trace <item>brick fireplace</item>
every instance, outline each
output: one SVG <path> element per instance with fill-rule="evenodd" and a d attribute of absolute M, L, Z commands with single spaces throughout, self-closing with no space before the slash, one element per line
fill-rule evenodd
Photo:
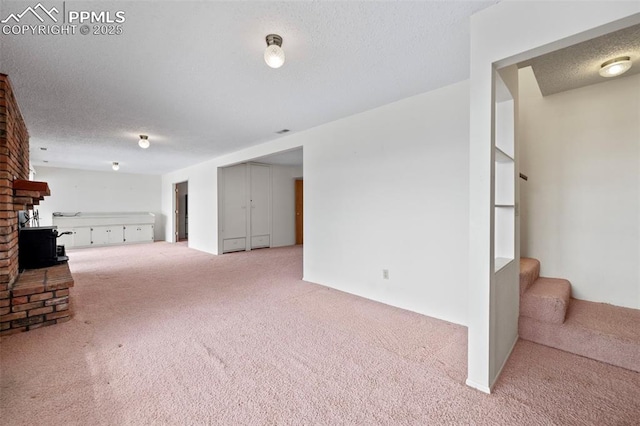
<path fill-rule="evenodd" d="M 29 210 L 50 194 L 47 183 L 29 181 L 29 135 L 7 76 L 0 73 L 0 336 L 20 332 L 70 319 L 69 302 L 69 288 L 74 286 L 67 263 L 46 268 L 31 270 L 19 274 L 19 223 L 18 212 Z"/>
<path fill-rule="evenodd" d="M 15 282 L 18 276 L 18 210 L 24 210 L 24 206 L 14 206 L 14 199 L 13 180 L 29 180 L 29 135 L 13 93 L 7 76 L 0 73 L 0 229 L 0 288 L 4 288 L 4 291 Z"/>

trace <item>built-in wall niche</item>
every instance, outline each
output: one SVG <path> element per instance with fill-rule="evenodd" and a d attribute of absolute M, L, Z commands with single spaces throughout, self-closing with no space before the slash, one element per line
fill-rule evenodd
<path fill-rule="evenodd" d="M 498 271 L 514 259 L 515 255 L 515 179 L 515 116 L 514 101 L 500 75 L 497 71 L 495 75 L 496 83 L 496 92 L 494 110 L 494 203 L 494 270 Z"/>

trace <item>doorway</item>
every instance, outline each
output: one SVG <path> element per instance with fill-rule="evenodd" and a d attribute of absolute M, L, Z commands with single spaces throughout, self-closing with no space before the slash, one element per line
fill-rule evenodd
<path fill-rule="evenodd" d="M 175 242 L 181 242 L 188 241 L 188 181 L 175 184 L 175 203 L 176 207 L 175 212 Z"/>
<path fill-rule="evenodd" d="M 298 178 L 295 182 L 295 245 L 302 245 L 303 243 L 303 202 L 303 180 Z"/>

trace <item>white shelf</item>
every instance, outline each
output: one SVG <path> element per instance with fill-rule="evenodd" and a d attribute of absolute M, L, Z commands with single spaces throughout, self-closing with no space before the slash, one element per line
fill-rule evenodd
<path fill-rule="evenodd" d="M 515 207 L 496 207 L 494 210 L 494 256 L 498 258 L 514 259 L 515 255 Z"/>
<path fill-rule="evenodd" d="M 515 259 L 516 249 L 515 231 L 516 177 L 515 150 L 515 107 L 513 98 L 496 102 L 494 121 L 495 128 L 494 141 L 494 153 L 493 176 L 494 194 L 493 198 L 494 210 L 493 237 L 494 273 L 504 270 L 512 270 L 506 267 Z M 503 82 L 498 77 L 497 82 Z"/>
<path fill-rule="evenodd" d="M 509 155 L 496 146 L 495 148 L 495 161 L 499 163 L 505 163 L 514 162 L 514 159 Z"/>
<path fill-rule="evenodd" d="M 496 161 L 494 167 L 495 171 L 494 172 L 495 197 L 494 201 L 495 205 L 515 205 L 515 163 L 510 160 L 505 162 L 500 162 Z M 499 149 L 496 149 L 496 153 L 498 153 Z"/>
<path fill-rule="evenodd" d="M 494 272 L 498 272 L 499 271 L 505 267 L 515 259 L 512 259 L 499 257 L 494 259 Z"/>
<path fill-rule="evenodd" d="M 495 127 L 495 147 L 504 154 L 503 161 L 513 161 L 515 154 L 514 148 L 515 132 L 514 124 L 515 120 L 515 107 L 513 99 L 509 99 L 501 102 L 497 102 L 495 106 L 495 115 L 494 119 Z"/>

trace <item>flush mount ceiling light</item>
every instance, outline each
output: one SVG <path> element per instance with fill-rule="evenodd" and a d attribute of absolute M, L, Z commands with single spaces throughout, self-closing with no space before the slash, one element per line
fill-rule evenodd
<path fill-rule="evenodd" d="M 118 162 L 112 162 L 112 168 L 114 171 L 118 171 L 120 167 Z"/>
<path fill-rule="evenodd" d="M 140 135 L 140 138 L 138 144 L 141 148 L 146 149 L 150 146 L 150 143 L 147 135 Z"/>
<path fill-rule="evenodd" d="M 622 56 L 607 61 L 602 64 L 599 73 L 603 77 L 614 77 L 622 74 L 630 69 L 632 65 L 632 63 L 629 56 Z"/>
<path fill-rule="evenodd" d="M 272 68 L 279 68 L 284 64 L 285 60 L 285 56 L 284 52 L 281 47 L 282 45 L 282 37 L 276 34 L 270 34 L 266 36 L 267 47 L 264 53 L 264 58 L 267 65 Z"/>

